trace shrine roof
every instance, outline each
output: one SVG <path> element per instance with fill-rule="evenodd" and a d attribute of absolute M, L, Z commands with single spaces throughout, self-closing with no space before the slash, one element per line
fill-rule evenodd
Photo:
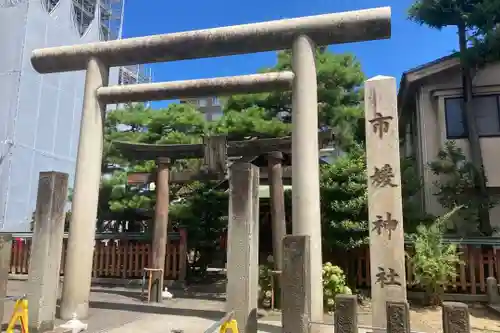
<path fill-rule="evenodd" d="M 200 159 L 204 157 L 204 146 L 202 143 L 196 144 L 150 144 L 115 141 L 112 143 L 125 157 L 137 160 L 155 160 L 160 158 L 181 159 Z M 256 157 L 278 151 L 286 154 L 290 154 L 292 141 L 291 135 L 286 137 L 258 139 L 237 141 L 228 141 L 227 153 L 228 157 Z M 329 130 L 318 132 L 319 145 L 321 149 L 333 141 L 333 132 Z"/>

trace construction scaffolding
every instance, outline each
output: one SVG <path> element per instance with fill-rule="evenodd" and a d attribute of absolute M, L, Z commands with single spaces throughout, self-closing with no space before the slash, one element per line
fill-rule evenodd
<path fill-rule="evenodd" d="M 118 72 L 118 84 L 123 85 L 141 83 L 152 83 L 152 73 L 151 68 L 147 68 L 143 65 L 132 65 L 130 66 L 125 66 L 119 67 Z M 145 107 L 150 107 L 150 102 L 144 102 Z M 123 107 L 124 105 L 120 103 L 119 107 Z"/>
<path fill-rule="evenodd" d="M 119 83 L 120 85 L 140 83 L 152 83 L 152 73 L 150 67 L 149 69 L 142 65 L 132 65 L 130 66 L 124 66 L 119 68 Z"/>
<path fill-rule="evenodd" d="M 99 0 L 100 22 L 100 40 L 106 41 L 110 40 L 121 39 L 123 38 L 123 30 L 124 16 L 125 0 Z M 132 66 L 120 67 L 118 74 L 118 84 L 122 85 L 124 84 L 147 83 L 152 82 L 152 76 L 151 69 L 147 69 L 144 65 L 134 65 Z M 72 0 L 78 2 L 95 2 L 98 0 Z"/>
<path fill-rule="evenodd" d="M 105 41 L 109 40 L 122 39 L 122 32 L 124 13 L 124 0 L 99 0 L 100 18 L 100 39 Z M 73 0 L 76 1 L 82 1 L 80 0 Z M 86 1 L 91 1 L 89 0 L 83 0 Z"/>
<path fill-rule="evenodd" d="M 73 0 L 73 13 L 77 28 L 81 37 L 87 32 L 89 26 L 95 18 L 96 12 L 96 8 L 97 0 Z"/>
<path fill-rule="evenodd" d="M 42 3 L 47 12 L 51 13 L 52 11 L 56 6 L 59 2 L 59 0 L 43 0 Z M 13 2 L 10 3 L 14 4 Z"/>

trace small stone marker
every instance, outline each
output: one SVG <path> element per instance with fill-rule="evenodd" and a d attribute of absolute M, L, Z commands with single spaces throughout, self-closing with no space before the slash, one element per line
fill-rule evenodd
<path fill-rule="evenodd" d="M 387 333 L 410 333 L 410 321 L 409 306 L 407 302 L 388 301 L 386 305 L 387 318 Z"/>
<path fill-rule="evenodd" d="M 367 160 L 370 251 L 372 311 L 372 325 L 377 329 L 382 329 L 386 327 L 386 301 L 393 301 L 406 302 L 406 286 L 404 240 L 402 207 L 398 123 L 396 82 L 394 77 L 378 76 L 366 81 L 365 88 L 366 150 Z"/>
<path fill-rule="evenodd" d="M 495 277 L 488 277 L 486 280 L 486 286 L 488 299 L 488 303 L 491 304 L 500 304 L 500 299 L 499 288 L 497 280 Z"/>
<path fill-rule="evenodd" d="M 282 317 L 283 333 L 308 333 L 310 322 L 310 310 L 309 306 L 310 294 L 310 285 L 311 279 L 308 259 L 310 254 L 310 236 L 304 235 L 289 235 L 284 237 L 282 244 L 283 248 L 283 269 L 281 278 L 282 286 L 281 292 L 282 296 Z"/>
<path fill-rule="evenodd" d="M 466 304 L 458 302 L 443 302 L 442 315 L 443 329 L 443 333 L 471 333 L 469 314 L 468 307 Z"/>
<path fill-rule="evenodd" d="M 10 267 L 10 263 L 12 248 L 12 234 L 8 233 L 0 233 L 0 309 L 0 313 L 3 317 L 4 311 L 4 306 L 5 298 L 7 295 L 7 286 L 9 274 Z"/>
<path fill-rule="evenodd" d="M 357 295 L 338 295 L 335 297 L 334 330 L 335 333 L 358 333 L 357 314 Z"/>

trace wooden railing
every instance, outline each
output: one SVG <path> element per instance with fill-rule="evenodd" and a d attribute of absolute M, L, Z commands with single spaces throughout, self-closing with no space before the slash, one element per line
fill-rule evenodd
<path fill-rule="evenodd" d="M 140 234 L 121 234 L 104 233 L 97 234 L 94 249 L 94 256 L 92 270 L 92 277 L 97 278 L 112 278 L 133 279 L 142 277 L 143 268 L 149 267 L 151 248 L 151 242 L 150 238 Z M 185 234 L 182 230 L 180 233 L 169 233 L 166 255 L 165 274 L 165 279 L 170 280 L 184 280 L 186 273 L 186 238 Z M 28 274 L 29 263 L 31 244 L 31 233 L 13 234 L 14 240 L 12 245 L 11 264 L 10 273 L 18 275 Z M 66 234 L 63 243 L 63 249 L 61 261 L 61 275 L 64 275 L 64 268 L 67 240 Z"/>
<path fill-rule="evenodd" d="M 490 276 L 496 277 L 500 282 L 500 246 L 482 245 L 460 244 L 457 249 L 461 254 L 462 263 L 457 266 L 457 277 L 448 287 L 449 292 L 473 294 L 479 294 L 486 293 L 486 278 Z M 369 248 L 365 247 L 350 253 L 355 258 L 355 270 L 357 287 L 364 288 L 370 287 L 371 283 L 370 272 L 370 261 Z M 408 259 L 406 262 L 406 277 L 409 290 L 413 288 L 419 289 L 415 283 L 414 272 Z M 412 253 L 412 246 L 408 244 L 406 250 L 408 254 Z"/>
<path fill-rule="evenodd" d="M 125 234 L 103 233 L 96 235 L 92 272 L 92 276 L 96 278 L 107 278 L 138 279 L 142 277 L 142 269 L 149 266 L 151 248 L 151 240 L 141 234 Z M 473 244 L 460 244 L 458 249 L 461 253 L 461 259 L 463 263 L 458 266 L 458 275 L 455 280 L 448 288 L 449 292 L 473 294 L 481 294 L 486 293 L 486 278 L 490 276 L 496 277 L 500 282 L 500 241 L 497 246 L 491 245 L 480 245 L 480 243 L 487 244 L 484 239 Z M 165 278 L 169 280 L 184 280 L 186 272 L 186 256 L 187 252 L 185 232 L 170 233 L 168 238 L 165 273 Z M 343 252 L 342 257 L 354 265 L 343 267 L 349 275 L 354 274 L 357 288 L 369 288 L 371 283 L 370 272 L 369 247 L 364 247 L 347 253 Z M 11 265 L 10 274 L 27 275 L 30 255 L 31 237 L 30 233 L 13 234 L 15 240 L 12 246 Z M 409 289 L 416 288 L 413 270 L 409 261 L 406 261 L 406 276 Z M 67 235 L 65 235 L 62 259 L 61 276 L 64 273 L 65 254 Z M 413 248 L 408 243 L 406 251 L 411 254 Z"/>

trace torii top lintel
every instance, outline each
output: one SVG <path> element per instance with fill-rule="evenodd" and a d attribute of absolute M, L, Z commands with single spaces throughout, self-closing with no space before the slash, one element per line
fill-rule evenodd
<path fill-rule="evenodd" d="M 370 9 L 328 14 L 248 24 L 149 36 L 85 44 L 38 49 L 33 51 L 31 61 L 34 69 L 40 73 L 48 73 L 85 70 L 89 59 L 93 57 L 98 58 L 109 67 L 191 59 L 215 57 L 287 49 L 291 48 L 294 39 L 300 35 L 307 35 L 319 46 L 383 39 L 389 38 L 391 34 L 391 11 L 390 6 Z"/>
<path fill-rule="evenodd" d="M 181 159 L 190 159 L 203 158 L 205 154 L 204 144 L 147 144 L 116 141 L 112 143 L 121 151 L 123 155 L 136 160 L 156 160 L 160 158 Z M 257 156 L 277 151 L 288 152 L 291 150 L 292 138 L 288 136 L 289 137 L 272 138 L 238 141 L 227 141 L 227 156 L 231 157 L 238 156 Z M 318 139 L 321 147 L 326 145 L 333 140 L 333 132 L 330 130 L 318 132 Z"/>

